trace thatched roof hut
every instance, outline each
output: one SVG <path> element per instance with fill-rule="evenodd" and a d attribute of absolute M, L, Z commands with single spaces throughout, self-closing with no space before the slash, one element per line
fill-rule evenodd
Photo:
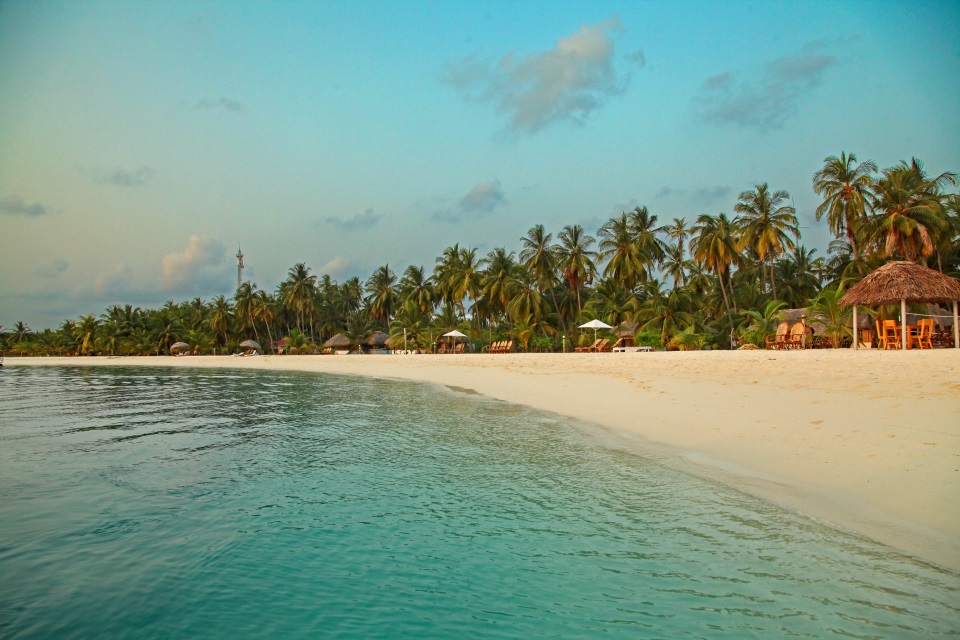
<path fill-rule="evenodd" d="M 887 264 L 870 273 L 856 285 L 850 288 L 841 298 L 839 304 L 848 305 L 875 306 L 897 304 L 904 300 L 909 303 L 939 303 L 960 301 L 960 281 L 918 264 L 909 262 L 895 261 Z"/>
<path fill-rule="evenodd" d="M 857 305 L 870 306 L 889 305 L 899 303 L 901 307 L 901 342 L 903 350 L 908 347 L 906 303 L 936 303 L 953 302 L 954 338 L 955 347 L 960 348 L 960 333 L 957 322 L 958 304 L 960 300 L 960 281 L 918 264 L 901 261 L 893 261 L 870 273 L 856 285 L 850 288 L 839 300 L 839 304 L 854 307 L 854 323 L 857 323 Z M 854 340 L 854 348 L 859 347 L 859 340 Z"/>
<path fill-rule="evenodd" d="M 338 349 L 345 349 L 350 347 L 350 340 L 346 336 L 341 333 L 338 333 L 323 343 L 323 347 Z"/>
<path fill-rule="evenodd" d="M 375 348 L 384 348 L 389 340 L 389 334 L 380 331 L 372 333 L 362 344 L 366 347 Z"/>

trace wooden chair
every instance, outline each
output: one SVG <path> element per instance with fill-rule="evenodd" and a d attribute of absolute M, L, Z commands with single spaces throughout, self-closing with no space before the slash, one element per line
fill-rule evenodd
<path fill-rule="evenodd" d="M 884 350 L 891 349 L 901 349 L 902 344 L 901 339 L 901 332 L 895 320 L 884 320 L 878 327 L 880 331 L 879 337 Z"/>
<path fill-rule="evenodd" d="M 919 349 L 933 349 L 932 339 L 934 324 L 934 320 L 930 318 L 918 320 L 917 325 L 917 333 L 910 335 L 911 348 L 915 345 Z"/>
<path fill-rule="evenodd" d="M 513 340 L 508 340 L 499 352 L 500 353 L 509 353 L 511 352 L 513 348 L 514 342 Z"/>
<path fill-rule="evenodd" d="M 595 350 L 597 346 L 601 343 L 602 339 L 596 339 L 594 343 L 588 346 L 575 347 L 575 352 L 591 352 Z"/>
<path fill-rule="evenodd" d="M 783 349 L 788 338 L 789 328 L 790 326 L 788 322 L 782 322 L 778 324 L 776 332 L 773 336 L 766 336 L 765 340 L 766 344 L 766 349 L 774 349 L 776 350 Z"/>
<path fill-rule="evenodd" d="M 591 348 L 591 352 L 601 352 L 605 350 L 611 339 L 602 339 Z"/>
<path fill-rule="evenodd" d="M 807 333 L 807 328 L 805 324 L 799 322 L 794 324 L 790 330 L 789 336 L 785 339 L 783 348 L 788 349 L 805 349 L 804 339 Z"/>

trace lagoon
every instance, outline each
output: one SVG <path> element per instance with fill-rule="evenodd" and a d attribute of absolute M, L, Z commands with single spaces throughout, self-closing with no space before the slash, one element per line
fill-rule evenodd
<path fill-rule="evenodd" d="M 0 389 L 0 636 L 16 638 L 115 637 L 450 637 L 799 637 L 926 638 L 960 633 L 960 576 L 736 491 L 659 465 L 636 444 L 598 438 L 584 425 L 524 407 L 413 383 L 289 372 L 93 367 L 20 367 L 3 370 Z"/>

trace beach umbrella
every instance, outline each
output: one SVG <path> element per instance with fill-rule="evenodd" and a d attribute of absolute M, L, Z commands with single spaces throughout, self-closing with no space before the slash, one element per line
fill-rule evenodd
<path fill-rule="evenodd" d="M 595 319 L 584 324 L 579 326 L 578 328 L 593 328 L 595 333 L 595 342 L 596 340 L 597 330 L 601 328 L 609 329 L 613 327 L 599 320 Z"/>
<path fill-rule="evenodd" d="M 958 301 L 960 301 L 960 281 L 934 270 L 915 263 L 902 261 L 893 261 L 873 271 L 852 287 L 840 298 L 839 304 L 846 306 L 853 306 L 854 340 L 854 348 L 858 348 L 857 330 L 857 305 L 870 306 L 890 305 L 899 302 L 901 309 L 901 349 L 907 349 L 907 343 L 906 303 L 953 303 L 953 326 L 955 347 L 960 349 L 960 327 L 958 327 Z"/>
<path fill-rule="evenodd" d="M 191 348 L 189 344 L 185 342 L 177 342 L 170 346 L 171 352 L 176 353 L 185 352 L 190 350 Z"/>
<path fill-rule="evenodd" d="M 245 340 L 239 344 L 239 348 L 249 349 L 262 350 L 261 345 L 257 341 L 253 340 Z"/>
<path fill-rule="evenodd" d="M 467 338 L 466 334 L 463 333 L 457 330 L 453 330 L 444 334 L 443 333 L 443 337 L 448 337 L 452 338 L 451 343 L 455 343 L 457 338 Z"/>

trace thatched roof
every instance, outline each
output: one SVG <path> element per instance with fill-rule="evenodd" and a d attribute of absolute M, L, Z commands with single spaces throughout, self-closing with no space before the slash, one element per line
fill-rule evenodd
<path fill-rule="evenodd" d="M 929 268 L 910 262 L 896 261 L 888 263 L 869 274 L 856 285 L 850 288 L 841 298 L 839 303 L 846 306 L 853 305 L 878 306 L 898 303 L 902 300 L 913 303 L 934 303 L 960 301 L 960 281 Z"/>
<path fill-rule="evenodd" d="M 377 331 L 370 335 L 362 344 L 368 347 L 384 347 L 389 339 L 389 335 L 381 331 Z"/>
<path fill-rule="evenodd" d="M 323 343 L 323 347 L 338 348 L 338 349 L 347 348 L 350 346 L 350 340 L 340 332 Z"/>

